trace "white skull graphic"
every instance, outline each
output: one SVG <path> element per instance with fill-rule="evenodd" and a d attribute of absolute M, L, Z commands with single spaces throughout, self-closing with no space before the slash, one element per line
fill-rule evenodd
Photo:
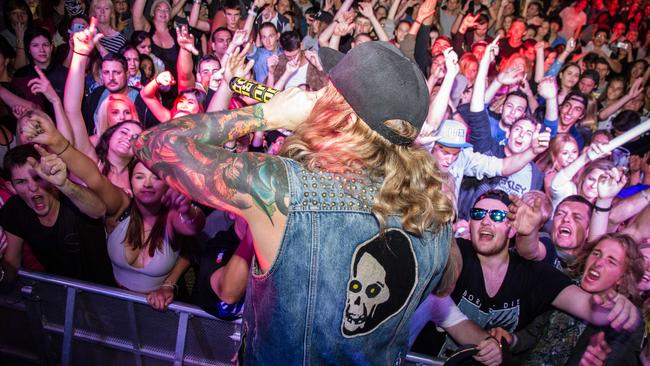
<path fill-rule="evenodd" d="M 382 304 L 388 300 L 390 296 L 390 292 L 386 284 L 386 271 L 378 261 L 373 256 L 368 253 L 364 253 L 358 263 L 356 269 L 356 277 L 353 270 L 348 286 L 346 301 L 346 307 L 343 322 L 343 327 L 347 332 L 354 333 L 362 331 L 367 321 L 373 318 L 378 305 Z"/>

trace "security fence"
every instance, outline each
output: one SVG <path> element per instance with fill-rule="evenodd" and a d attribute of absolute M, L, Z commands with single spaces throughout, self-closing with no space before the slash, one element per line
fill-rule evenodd
<path fill-rule="evenodd" d="M 36 272 L 20 271 L 20 286 L 13 293 L 0 295 L 0 365 L 117 365 L 121 366 L 188 365 L 232 365 L 239 345 L 241 321 L 225 321 L 214 317 L 195 306 L 178 302 L 173 303 L 163 312 L 153 310 L 147 303 L 145 296 L 128 291 Z M 444 363 L 414 354 L 409 354 L 406 362 L 410 365 L 441 365 Z"/>

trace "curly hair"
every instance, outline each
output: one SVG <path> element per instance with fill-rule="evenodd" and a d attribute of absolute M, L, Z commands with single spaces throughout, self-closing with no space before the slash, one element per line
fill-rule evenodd
<path fill-rule="evenodd" d="M 451 200 L 445 193 L 446 183 L 430 154 L 425 150 L 413 144 L 406 146 L 394 145 L 371 129 L 358 117 L 350 106 L 332 84 L 328 83 L 325 93 L 317 102 L 307 121 L 296 128 L 295 134 L 288 138 L 280 154 L 300 162 L 312 170 L 324 170 L 347 175 L 360 170 L 366 172 L 372 181 L 381 183 L 381 187 L 374 203 L 372 210 L 383 231 L 386 218 L 392 214 L 402 214 L 402 227 L 416 235 L 421 235 L 425 230 L 436 229 L 453 219 L 454 211 Z M 384 123 L 401 136 L 415 138 L 418 132 L 411 124 L 400 120 L 391 120 Z"/>
<path fill-rule="evenodd" d="M 611 240 L 616 242 L 621 245 L 625 252 L 624 272 L 619 284 L 617 286 L 616 291 L 629 299 L 633 303 L 639 307 L 642 303 L 642 299 L 641 294 L 638 289 L 638 284 L 644 274 L 645 265 L 643 256 L 638 245 L 633 238 L 626 234 L 618 233 L 608 233 L 593 241 L 585 244 L 581 249 L 574 264 L 569 269 L 570 273 L 575 276 L 582 275 L 588 258 L 596 246 L 604 240 Z"/>

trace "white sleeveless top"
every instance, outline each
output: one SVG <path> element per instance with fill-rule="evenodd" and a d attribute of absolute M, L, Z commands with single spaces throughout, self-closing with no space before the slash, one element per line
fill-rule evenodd
<path fill-rule="evenodd" d="M 172 250 L 169 237 L 165 236 L 161 250 L 156 250 L 153 257 L 147 265 L 142 268 L 136 268 L 129 264 L 126 258 L 126 249 L 124 244 L 127 230 L 130 220 L 130 216 L 119 223 L 108 237 L 107 243 L 108 247 L 108 253 L 112 263 L 113 271 L 116 281 L 121 285 L 130 290 L 143 293 L 147 293 L 159 289 L 165 279 L 173 268 L 179 256 L 179 252 Z"/>

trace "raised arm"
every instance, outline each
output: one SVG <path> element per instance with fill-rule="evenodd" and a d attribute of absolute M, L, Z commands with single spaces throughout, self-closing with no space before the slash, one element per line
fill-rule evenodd
<path fill-rule="evenodd" d="M 284 165 L 279 158 L 267 155 L 250 153 L 232 154 L 220 147 L 226 142 L 256 131 L 284 128 L 293 129 L 307 118 L 321 92 L 304 92 L 295 88 L 278 94 L 268 103 L 230 111 L 185 116 L 157 126 L 144 132 L 136 142 L 136 156 L 153 171 L 168 182 L 170 186 L 206 205 L 228 211 L 245 218 L 253 229 L 257 257 L 263 270 L 269 268 L 275 256 L 286 223 L 288 191 L 286 171 Z"/>
<path fill-rule="evenodd" d="M 531 148 L 530 148 L 525 151 L 518 154 L 511 155 L 503 159 L 502 176 L 508 176 L 514 174 L 520 170 L 530 162 L 539 154 L 543 152 L 548 148 L 550 141 L 550 132 L 546 130 L 542 132 L 535 131 L 533 135 Z"/>
<path fill-rule="evenodd" d="M 487 46 L 483 56 L 479 63 L 479 68 L 475 79 L 473 91 L 470 103 L 470 112 L 482 112 L 485 108 L 485 93 L 487 81 L 487 77 L 490 65 L 497 55 L 499 51 L 498 42 L 499 38 L 498 36 Z"/>
<path fill-rule="evenodd" d="M 98 196 L 104 203 L 106 210 L 106 217 L 110 219 L 120 215 L 129 205 L 130 199 L 124 191 L 110 182 L 107 177 L 101 174 L 95 162 L 71 145 L 69 141 L 64 138 L 54 125 L 50 118 L 43 113 L 34 113 L 26 127 L 27 135 L 31 142 L 37 143 L 47 148 L 48 151 L 57 155 L 67 166 L 69 171 L 84 182 L 88 188 Z"/>
<path fill-rule="evenodd" d="M 372 7 L 373 7 L 372 3 L 367 2 L 359 3 L 359 12 L 364 16 L 369 19 L 377 36 L 379 41 L 390 41 L 388 36 L 379 22 L 375 15 Z"/>
<path fill-rule="evenodd" d="M 206 33 L 210 32 L 210 22 L 205 20 L 199 19 L 199 17 L 201 6 L 201 0 L 193 0 L 192 6 L 190 14 L 188 20 L 190 27 L 194 28 Z"/>
<path fill-rule="evenodd" d="M 544 99 L 546 103 L 545 116 L 544 115 L 545 122 L 548 121 L 556 125 L 559 117 L 558 110 L 558 88 L 554 77 L 547 77 L 542 79 L 538 86 L 538 94 Z"/>
<path fill-rule="evenodd" d="M 228 109 L 229 103 L 232 97 L 233 93 L 229 86 L 230 80 L 234 77 L 244 77 L 252 68 L 254 64 L 253 60 L 246 61 L 246 55 L 251 44 L 246 44 L 242 50 L 236 49 L 223 67 L 224 67 L 224 75 L 216 93 L 211 100 L 207 108 L 207 112 L 216 112 Z M 278 58 L 275 55 L 271 57 Z"/>
<path fill-rule="evenodd" d="M 169 71 L 164 71 L 158 75 L 140 90 L 140 95 L 143 100 L 156 119 L 162 122 L 165 122 L 171 119 L 171 112 L 165 107 L 161 103 L 156 94 L 159 86 L 172 86 L 175 82 L 173 77 Z"/>
<path fill-rule="evenodd" d="M 40 77 L 29 80 L 28 84 L 33 94 L 42 93 L 51 104 L 52 104 L 55 115 L 57 128 L 63 135 L 67 139 L 74 145 L 75 143 L 75 136 L 66 113 L 65 113 L 61 99 L 53 88 L 50 82 L 42 72 L 39 67 L 35 66 L 35 70 Z"/>
<path fill-rule="evenodd" d="M 96 24 L 96 19 L 92 17 L 88 28 L 73 35 L 73 46 L 74 52 L 71 59 L 70 66 L 66 80 L 63 104 L 65 112 L 69 119 L 74 136 L 74 147 L 89 157 L 96 162 L 97 158 L 93 144 L 90 141 L 83 117 L 82 110 L 82 104 L 84 88 L 84 79 L 86 66 L 89 54 L 93 51 L 94 46 L 102 36 L 101 33 L 97 33 Z"/>
<path fill-rule="evenodd" d="M 512 203 L 509 207 L 508 217 L 511 222 L 511 226 L 516 230 L 516 249 L 518 254 L 525 259 L 530 260 L 540 261 L 544 259 L 546 255 L 546 248 L 539 240 L 539 231 L 548 219 L 548 217 L 544 217 L 542 210 L 542 201 L 540 197 L 536 197 L 532 206 L 527 204 L 521 198 L 514 195 L 510 195 Z"/>
<path fill-rule="evenodd" d="M 71 181 L 68 177 L 67 165 L 58 155 L 47 151 L 39 146 L 35 146 L 41 157 L 39 162 L 32 158 L 28 158 L 28 162 L 41 178 L 52 184 L 76 206 L 81 212 L 90 217 L 96 219 L 104 217 L 106 213 L 106 206 L 98 196 L 89 189 Z M 34 127 L 33 122 L 26 128 L 30 129 Z M 27 132 L 28 135 L 35 132 Z"/>
<path fill-rule="evenodd" d="M 638 77 L 633 83 L 628 93 L 615 102 L 609 105 L 605 108 L 599 112 L 598 116 L 599 120 L 605 120 L 618 111 L 629 101 L 637 97 L 643 93 L 643 79 Z"/>
<path fill-rule="evenodd" d="M 524 78 L 525 74 L 523 67 L 520 65 L 514 65 L 500 72 L 497 76 L 490 84 L 486 90 L 484 100 L 483 99 L 484 104 L 489 104 L 492 100 L 498 91 L 504 86 L 513 86 L 521 83 Z"/>
<path fill-rule="evenodd" d="M 193 71 L 194 66 L 192 55 L 197 56 L 199 53 L 195 46 L 195 40 L 193 35 L 188 30 L 187 26 L 184 25 L 176 28 L 177 38 L 177 43 L 179 46 L 179 51 L 177 60 L 178 90 L 180 92 L 195 87 L 195 79 Z"/>
<path fill-rule="evenodd" d="M 134 0 L 133 4 L 131 8 L 132 13 L 133 25 L 135 31 L 149 31 L 151 28 L 151 26 L 144 15 L 144 11 L 146 2 L 146 0 Z"/>
<path fill-rule="evenodd" d="M 428 125 L 428 129 L 433 132 L 437 131 L 439 126 L 443 119 L 449 102 L 450 95 L 454 82 L 455 78 L 459 72 L 458 57 L 456 53 L 450 48 L 443 51 L 445 58 L 446 73 L 439 90 L 430 104 L 426 124 Z"/>
<path fill-rule="evenodd" d="M 616 168 L 612 168 L 597 181 L 597 190 L 598 196 L 595 202 L 595 208 L 590 219 L 588 238 L 590 242 L 598 239 L 603 235 L 609 232 L 609 215 L 612 207 L 612 203 L 615 197 L 625 185 L 627 181 L 627 176 Z"/>
<path fill-rule="evenodd" d="M 536 56 L 535 59 L 535 73 L 534 78 L 535 82 L 539 83 L 543 79 L 545 70 L 544 71 L 545 57 L 545 51 L 544 53 L 545 45 L 545 41 L 538 41 L 535 45 Z"/>

